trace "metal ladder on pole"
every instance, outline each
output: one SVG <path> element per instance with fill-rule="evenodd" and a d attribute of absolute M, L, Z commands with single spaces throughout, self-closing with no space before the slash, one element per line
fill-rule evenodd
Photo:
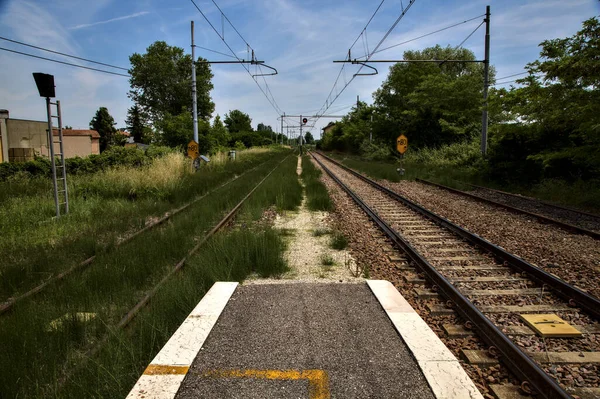
<path fill-rule="evenodd" d="M 61 114 L 60 101 L 51 102 L 49 97 L 47 97 L 48 129 L 49 127 L 48 136 L 49 150 L 52 166 L 52 172 L 56 213 L 57 218 L 69 212 L 69 206 L 68 191 L 64 150 L 62 128 L 62 119 Z M 57 118 L 58 135 L 55 140 L 54 132 L 52 126 L 52 118 Z M 54 144 L 59 144 L 59 152 L 55 153 Z M 52 105 L 56 106 L 56 115 L 52 115 Z"/>

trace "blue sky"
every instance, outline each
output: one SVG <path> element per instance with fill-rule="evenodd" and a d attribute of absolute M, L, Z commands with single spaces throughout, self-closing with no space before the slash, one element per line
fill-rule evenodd
<path fill-rule="evenodd" d="M 278 69 L 279 75 L 267 77 L 269 96 L 285 114 L 310 114 L 322 108 L 341 67 L 332 60 L 345 58 L 349 47 L 359 34 L 380 1 L 336 0 L 214 0 L 256 52 L 257 58 Z M 0 0 L 0 36 L 115 65 L 129 67 L 128 56 L 135 52 L 141 53 L 157 39 L 190 50 L 190 20 L 196 22 L 196 45 L 228 53 L 226 47 L 189 0 L 93 1 L 56 0 L 50 1 Z M 499 77 L 523 71 L 523 66 L 537 58 L 541 40 L 572 35 L 580 29 L 582 21 L 600 13 L 599 0 L 567 0 L 437 1 L 417 0 L 382 46 L 388 46 L 482 14 L 487 4 L 491 5 L 491 62 L 496 68 Z M 87 128 L 96 110 L 105 105 L 120 126 L 124 126 L 127 109 L 131 104 L 127 96 L 129 87 L 127 78 L 66 66 L 0 51 L 0 108 L 9 110 L 12 118 L 43 120 L 45 116 L 44 102 L 38 95 L 31 72 L 43 72 L 55 75 L 57 99 L 61 100 L 64 123 L 77 128 Z M 230 110 L 239 109 L 249 114 L 255 127 L 260 121 L 279 130 L 278 114 L 246 71 L 239 65 L 213 65 L 214 76 L 212 98 L 221 117 Z M 389 65 L 378 64 L 379 75 L 356 78 L 329 109 L 330 113 L 344 114 L 360 95 L 362 101 L 372 102 L 372 94 L 386 77 Z M 401 58 L 403 51 L 419 49 L 436 44 L 456 46 L 479 24 L 478 20 L 376 55 L 372 59 Z M 401 0 L 386 0 L 367 30 L 368 47 L 372 49 L 400 14 Z M 246 45 L 229 25 L 224 26 L 225 39 L 241 58 L 246 58 Z M 0 40 L 1 47 L 96 67 L 92 65 Z M 221 28 L 221 15 L 210 0 L 195 1 L 216 27 Z M 483 58 L 483 26 L 464 45 Z M 197 55 L 213 60 L 224 60 L 229 58 L 197 49 Z M 353 57 L 362 55 L 365 44 L 361 38 L 353 50 Z M 348 64 L 345 76 L 348 80 L 358 68 Z M 312 131 L 315 135 L 329 120 L 321 119 Z M 267 92 L 263 78 L 258 78 L 261 88 Z"/>

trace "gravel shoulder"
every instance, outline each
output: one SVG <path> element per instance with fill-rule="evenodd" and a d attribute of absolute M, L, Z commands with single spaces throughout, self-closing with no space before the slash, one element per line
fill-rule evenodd
<path fill-rule="evenodd" d="M 283 215 L 277 214 L 273 222 L 274 228 L 280 230 L 288 244 L 285 255 L 290 270 L 277 279 L 261 279 L 253 276 L 246 280 L 243 284 L 269 284 L 299 282 L 363 282 L 364 278 L 355 277 L 350 269 L 357 263 L 348 250 L 334 250 L 328 246 L 331 239 L 331 233 L 335 227 L 332 222 L 334 218 L 328 212 L 312 211 L 307 208 L 305 196 L 299 209 L 295 212 L 288 212 Z M 299 157 L 297 172 L 300 177 L 302 171 L 302 158 Z M 325 259 L 333 261 L 333 265 L 323 265 Z"/>

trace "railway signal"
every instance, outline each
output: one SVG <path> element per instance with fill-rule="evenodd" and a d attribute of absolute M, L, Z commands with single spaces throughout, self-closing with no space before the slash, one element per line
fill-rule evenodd
<path fill-rule="evenodd" d="M 302 120 L 302 124 L 305 125 L 307 124 L 308 120 L 307 118 L 303 118 Z"/>

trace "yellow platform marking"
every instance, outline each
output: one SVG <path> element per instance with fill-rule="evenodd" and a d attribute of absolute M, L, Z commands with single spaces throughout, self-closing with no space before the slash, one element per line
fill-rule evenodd
<path fill-rule="evenodd" d="M 236 369 L 230 370 L 207 370 L 201 373 L 202 376 L 216 378 L 249 378 L 275 380 L 308 380 L 309 384 L 309 399 L 329 399 L 330 397 L 328 374 L 323 370 L 314 369 L 301 371 L 297 370 L 260 370 L 254 369 L 240 370 Z"/>
<path fill-rule="evenodd" d="M 143 374 L 146 375 L 186 375 L 190 367 L 186 366 L 162 365 L 150 364 L 145 370 Z"/>
<path fill-rule="evenodd" d="M 519 314 L 520 318 L 532 329 L 542 337 L 578 337 L 582 335 L 580 331 L 555 314 Z"/>

